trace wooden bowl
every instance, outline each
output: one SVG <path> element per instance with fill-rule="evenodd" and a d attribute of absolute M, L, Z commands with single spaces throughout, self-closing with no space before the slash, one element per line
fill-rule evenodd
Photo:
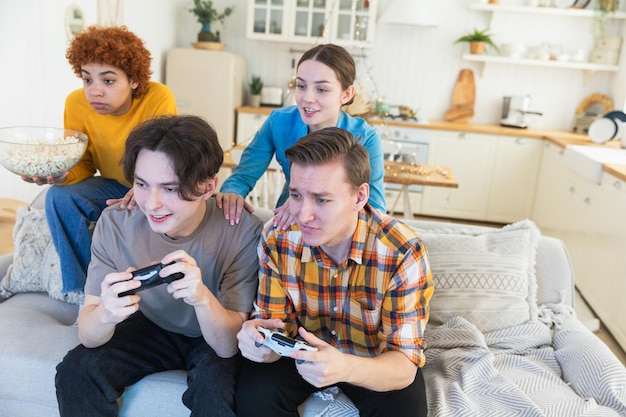
<path fill-rule="evenodd" d="M 220 51 L 218 50 L 223 50 L 225 46 L 225 44 L 220 42 L 191 42 L 192 46 L 197 49 L 213 50 Z"/>

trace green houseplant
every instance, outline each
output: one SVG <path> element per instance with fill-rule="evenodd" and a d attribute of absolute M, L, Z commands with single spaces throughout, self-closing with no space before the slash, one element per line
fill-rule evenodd
<path fill-rule="evenodd" d="M 261 92 L 263 88 L 263 82 L 260 76 L 253 75 L 251 78 L 251 81 L 249 85 L 250 91 L 250 102 L 251 106 L 256 107 L 260 107 L 261 96 Z"/>
<path fill-rule="evenodd" d="M 616 11 L 618 11 L 620 7 L 620 0 L 595 0 L 594 3 L 595 14 L 592 29 L 593 35 L 597 38 L 601 38 L 605 37 L 606 33 L 606 28 L 608 21 Z"/>
<path fill-rule="evenodd" d="M 194 8 L 188 10 L 196 16 L 198 22 L 202 25 L 202 29 L 198 34 L 198 42 L 212 42 L 216 41 L 216 37 L 211 30 L 211 25 L 214 21 L 218 21 L 223 24 L 226 17 L 232 14 L 235 6 L 226 7 L 220 14 L 213 6 L 213 0 L 194 0 Z"/>
<path fill-rule="evenodd" d="M 491 46 L 494 50 L 498 51 L 498 46 L 492 41 L 492 36 L 487 29 L 482 30 L 474 29 L 473 31 L 457 39 L 453 44 L 464 43 L 469 43 L 470 53 L 475 54 L 483 54 L 486 46 Z"/>

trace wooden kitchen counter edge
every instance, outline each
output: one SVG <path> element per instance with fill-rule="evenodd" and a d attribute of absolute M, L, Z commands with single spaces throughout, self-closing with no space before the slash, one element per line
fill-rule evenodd
<path fill-rule="evenodd" d="M 603 165 L 603 169 L 608 173 L 614 176 L 623 181 L 626 181 L 626 165 L 604 164 Z"/>
<path fill-rule="evenodd" d="M 549 140 L 558 145 L 564 147 L 568 144 L 581 144 L 598 146 L 593 143 L 587 135 L 564 131 L 531 129 L 521 129 L 492 125 L 465 123 L 457 123 L 433 120 L 423 123 L 417 123 L 387 120 L 384 121 L 379 118 L 366 119 L 370 124 L 375 125 L 385 124 L 391 126 L 437 130 L 452 131 L 521 137 Z M 254 107 L 245 106 L 236 109 L 237 112 L 252 114 L 268 115 L 277 107 L 266 107 L 268 106 Z"/>
<path fill-rule="evenodd" d="M 369 123 L 373 125 L 387 124 L 389 126 L 416 128 L 433 130 L 456 131 L 461 132 L 511 136 L 550 140 L 556 144 L 563 147 L 568 144 L 578 144 L 595 145 L 587 135 L 564 131 L 529 129 L 521 129 L 499 126 L 501 125 L 490 125 L 467 123 L 457 123 L 433 120 L 423 123 L 418 123 L 388 120 L 383 121 L 381 118 L 365 118 Z M 245 106 L 236 109 L 237 112 L 252 114 L 269 115 L 276 107 L 266 107 L 268 106 L 254 107 Z"/>
<path fill-rule="evenodd" d="M 568 145 L 580 145 L 601 147 L 619 149 L 621 144 L 617 141 L 613 141 L 603 144 L 596 144 L 586 135 L 572 132 L 549 130 L 506 128 L 502 126 L 454 123 L 442 121 L 431 121 L 426 124 L 411 124 L 411 126 L 435 130 L 457 131 L 471 133 L 479 133 L 496 135 L 522 137 L 547 140 L 554 144 L 563 148 Z M 603 170 L 623 181 L 626 181 L 626 165 L 603 164 Z"/>

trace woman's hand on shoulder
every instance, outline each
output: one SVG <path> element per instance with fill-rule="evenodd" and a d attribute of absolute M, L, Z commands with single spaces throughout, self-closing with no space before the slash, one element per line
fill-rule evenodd
<path fill-rule="evenodd" d="M 275 215 L 274 220 L 274 225 L 277 229 L 282 230 L 286 229 L 295 223 L 295 219 L 291 214 L 289 210 L 289 198 L 282 206 L 280 206 L 273 210 Z"/>
<path fill-rule="evenodd" d="M 243 196 L 233 193 L 216 193 L 216 200 L 217 206 L 223 210 L 225 219 L 229 220 L 231 225 L 238 224 L 241 219 L 241 215 L 244 209 L 253 214 L 254 207 L 245 201 Z"/>

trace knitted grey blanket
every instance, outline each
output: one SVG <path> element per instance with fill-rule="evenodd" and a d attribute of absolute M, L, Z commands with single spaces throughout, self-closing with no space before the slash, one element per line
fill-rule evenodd
<path fill-rule="evenodd" d="M 430 417 L 512 416 L 519 417 L 626 416 L 626 369 L 605 344 L 576 319 L 571 309 L 560 305 L 552 305 L 541 308 L 539 320 L 484 334 L 466 320 L 456 317 L 439 327 L 427 330 L 425 337 L 428 343 L 426 365 L 424 369 Z"/>

